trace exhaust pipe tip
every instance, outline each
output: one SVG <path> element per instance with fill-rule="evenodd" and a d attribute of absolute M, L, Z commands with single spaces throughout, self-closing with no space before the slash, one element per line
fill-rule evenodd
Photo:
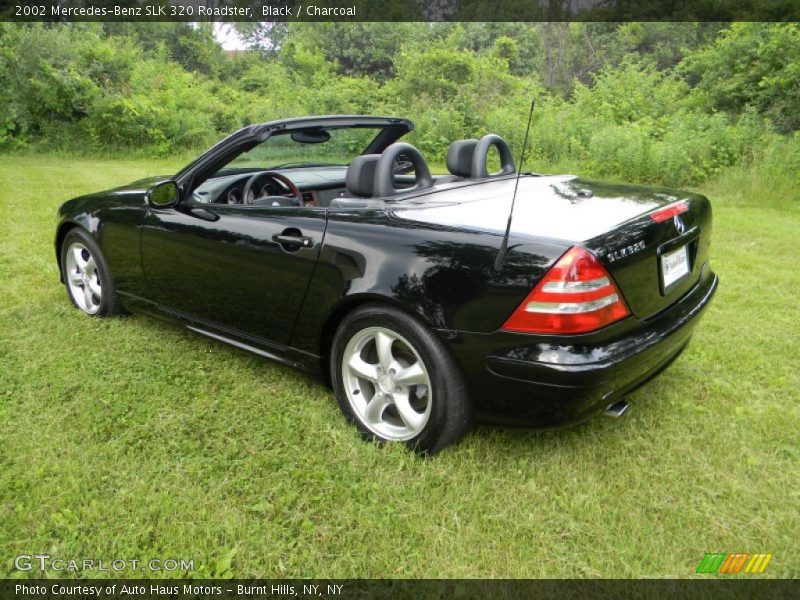
<path fill-rule="evenodd" d="M 623 416 L 627 411 L 629 407 L 628 401 L 623 399 L 612 404 L 607 407 L 603 413 L 604 416 L 612 418 L 619 418 Z"/>

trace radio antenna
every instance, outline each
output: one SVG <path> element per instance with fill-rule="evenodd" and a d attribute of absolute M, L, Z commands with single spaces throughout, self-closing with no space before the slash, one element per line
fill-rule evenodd
<path fill-rule="evenodd" d="M 531 103 L 524 141 L 520 158 L 520 164 L 517 173 L 512 200 L 505 231 L 499 252 L 496 258 L 494 266 L 496 271 L 501 271 L 508 251 L 508 244 L 513 213 L 518 187 L 520 177 L 522 173 L 522 169 L 524 162 L 530 127 L 535 103 L 535 98 Z"/>

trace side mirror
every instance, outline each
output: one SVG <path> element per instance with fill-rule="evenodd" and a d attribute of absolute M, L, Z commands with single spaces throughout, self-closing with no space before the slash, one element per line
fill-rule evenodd
<path fill-rule="evenodd" d="M 156 185 L 147 192 L 147 200 L 150 205 L 157 208 L 166 208 L 174 205 L 179 200 L 179 189 L 175 181 L 170 180 L 161 182 Z"/>

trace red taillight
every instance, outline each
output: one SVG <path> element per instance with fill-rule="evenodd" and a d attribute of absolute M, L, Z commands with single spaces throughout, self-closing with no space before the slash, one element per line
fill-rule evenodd
<path fill-rule="evenodd" d="M 665 207 L 651 214 L 651 219 L 658 223 L 665 221 L 675 216 L 688 211 L 689 207 L 688 203 L 683 200 L 668 205 Z"/>
<path fill-rule="evenodd" d="M 555 334 L 576 334 L 594 331 L 621 319 L 630 314 L 619 291 L 610 275 L 596 257 L 584 248 L 574 246 L 562 256 L 503 325 L 502 330 L 530 333 Z"/>

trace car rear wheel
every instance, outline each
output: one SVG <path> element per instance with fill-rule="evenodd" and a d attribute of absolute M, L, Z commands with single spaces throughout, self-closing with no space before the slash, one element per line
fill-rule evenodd
<path fill-rule="evenodd" d="M 85 232 L 77 228 L 67 232 L 61 248 L 61 263 L 63 277 L 69 298 L 75 306 L 88 315 L 97 317 L 118 315 L 123 312 L 105 260 L 93 239 Z"/>
<path fill-rule="evenodd" d="M 345 416 L 356 425 L 367 439 L 389 442 L 402 442 L 421 453 L 433 453 L 464 435 L 472 425 L 471 407 L 461 373 L 444 345 L 433 332 L 415 319 L 397 309 L 381 305 L 368 305 L 354 311 L 341 324 L 334 338 L 331 365 L 331 377 L 338 402 Z"/>

